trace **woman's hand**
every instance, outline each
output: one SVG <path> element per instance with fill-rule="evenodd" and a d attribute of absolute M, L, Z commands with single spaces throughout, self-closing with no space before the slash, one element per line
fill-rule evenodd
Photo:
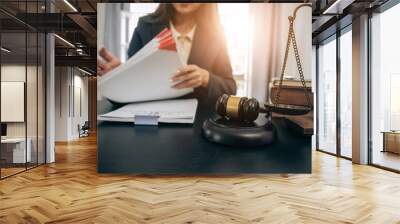
<path fill-rule="evenodd" d="M 177 89 L 190 88 L 194 88 L 202 86 L 203 87 L 207 87 L 209 82 L 210 73 L 206 70 L 201 68 L 196 65 L 188 65 L 178 70 L 171 79 L 171 82 L 176 83 L 172 87 Z"/>
<path fill-rule="evenodd" d="M 101 76 L 107 73 L 117 67 L 121 64 L 121 62 L 118 58 L 113 55 L 107 50 L 105 48 L 101 48 L 100 52 L 99 50 L 99 55 L 102 57 L 97 59 L 97 74 Z"/>

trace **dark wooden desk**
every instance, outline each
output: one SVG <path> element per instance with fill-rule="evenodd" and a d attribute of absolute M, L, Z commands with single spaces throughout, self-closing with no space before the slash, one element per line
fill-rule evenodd
<path fill-rule="evenodd" d="M 254 148 L 241 148 L 229 147 L 209 142 L 201 135 L 201 126 L 204 120 L 213 114 L 212 110 L 200 106 L 194 125 L 180 124 L 161 124 L 157 127 L 151 126 L 135 126 L 131 123 L 98 122 L 98 172 L 103 173 L 161 174 L 229 174 L 252 173 L 311 173 L 311 137 L 297 136 L 287 130 L 285 121 L 281 118 L 274 118 L 273 122 L 277 129 L 278 137 L 275 143 L 267 146 Z M 101 101 L 98 108 L 99 114 L 117 108 L 107 101 Z"/>

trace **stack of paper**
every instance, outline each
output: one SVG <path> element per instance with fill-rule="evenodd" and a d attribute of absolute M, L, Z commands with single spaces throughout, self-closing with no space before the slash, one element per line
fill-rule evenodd
<path fill-rule="evenodd" d="M 196 99 L 178 99 L 176 100 L 150 101 L 151 102 L 136 103 L 128 104 L 116 110 L 99 116 L 98 119 L 106 121 L 129 122 L 135 122 L 135 117 L 139 116 L 158 117 L 157 122 L 166 123 L 193 123 L 195 118 L 197 106 L 198 103 Z"/>
<path fill-rule="evenodd" d="M 181 61 L 176 49 L 176 45 L 171 32 L 169 29 L 165 29 L 126 62 L 99 79 L 99 86 L 104 97 L 112 101 L 120 103 L 126 103 L 175 98 L 185 95 L 193 91 L 193 88 L 181 89 L 173 89 L 170 80 L 173 74 L 184 65 Z"/>

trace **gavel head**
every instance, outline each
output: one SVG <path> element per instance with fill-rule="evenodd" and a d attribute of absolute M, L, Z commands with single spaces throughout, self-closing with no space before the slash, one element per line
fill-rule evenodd
<path fill-rule="evenodd" d="M 220 116 L 237 121 L 252 122 L 257 119 L 260 109 L 259 102 L 254 98 L 231 96 L 224 94 L 217 99 L 216 106 L 216 111 Z"/>

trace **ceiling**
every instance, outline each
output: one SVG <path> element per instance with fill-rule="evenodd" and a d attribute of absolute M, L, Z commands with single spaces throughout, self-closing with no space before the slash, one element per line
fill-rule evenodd
<path fill-rule="evenodd" d="M 351 24 L 354 17 L 358 17 L 360 15 L 369 11 L 373 11 L 389 1 L 390 0 L 316 0 L 313 4 L 313 24 L 312 28 L 313 44 L 317 44 L 335 34 L 339 30 Z"/>
<path fill-rule="evenodd" d="M 0 5 L 0 25 L 3 33 L 2 38 L 2 45 L 13 51 L 7 55 L 10 58 L 21 58 L 28 53 L 28 56 L 35 53 L 38 50 L 33 40 L 33 35 L 28 34 L 28 37 L 25 41 L 25 32 L 55 32 L 60 38 L 55 38 L 55 43 L 56 63 L 63 65 L 73 62 L 77 66 L 82 66 L 94 71 L 96 70 L 96 42 L 97 38 L 96 34 L 97 20 L 96 3 L 101 2 L 116 2 L 112 0 L 47 0 L 47 7 L 45 0 L 1 0 Z M 269 2 L 311 2 L 313 5 L 313 44 L 317 43 L 335 33 L 338 28 L 351 24 L 352 18 L 367 10 L 375 9 L 389 0 L 340 0 L 284 1 L 274 0 Z M 123 1 L 119 0 L 118 2 L 134 2 L 132 1 Z M 26 41 L 29 45 L 25 51 Z M 51 9 L 52 13 L 48 13 Z M 69 44 L 62 40 L 66 40 Z"/>
<path fill-rule="evenodd" d="M 44 44 L 37 47 L 37 40 L 33 38 L 40 33 L 49 32 L 57 34 L 55 41 L 56 64 L 66 64 L 70 66 L 80 66 L 95 73 L 96 67 L 96 30 L 97 22 L 96 1 L 90 0 L 47 0 L 47 6 L 45 0 L 1 0 L 0 5 L 0 25 L 2 32 L 2 45 L 12 51 L 8 53 L 2 51 L 3 61 L 6 57 L 13 62 L 21 61 L 25 62 L 25 55 L 28 58 L 36 57 L 36 52 L 42 48 Z M 72 61 L 77 64 L 71 64 Z M 44 40 L 43 38 L 38 40 Z"/>

